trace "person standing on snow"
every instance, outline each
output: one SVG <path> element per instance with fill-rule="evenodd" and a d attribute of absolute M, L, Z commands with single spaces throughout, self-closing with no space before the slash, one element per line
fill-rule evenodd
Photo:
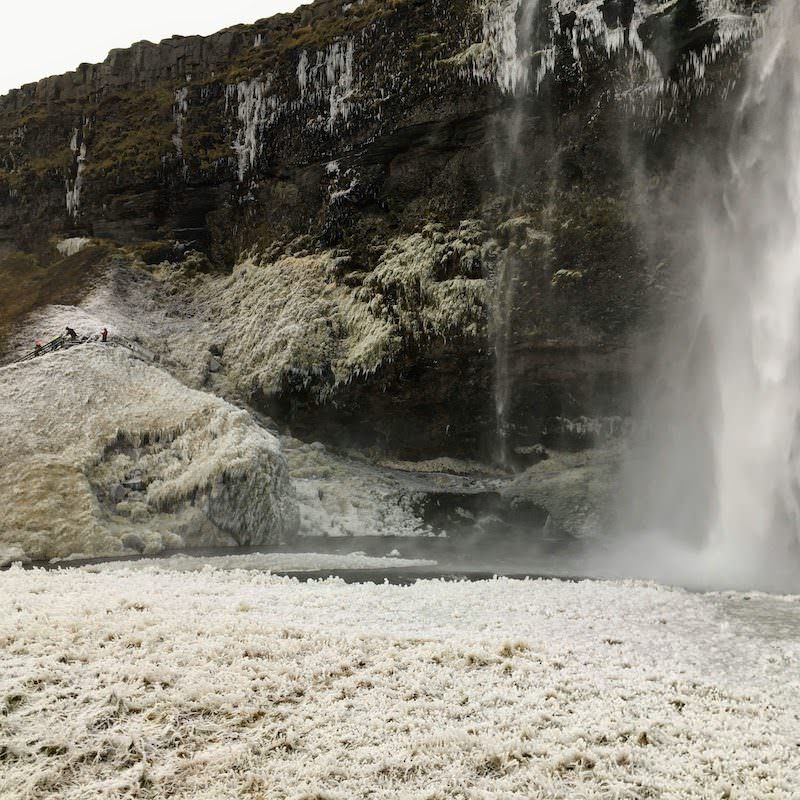
<path fill-rule="evenodd" d="M 101 332 L 101 340 L 104 344 L 105 343 L 107 342 L 108 332 L 106 327 L 104 327 Z"/>

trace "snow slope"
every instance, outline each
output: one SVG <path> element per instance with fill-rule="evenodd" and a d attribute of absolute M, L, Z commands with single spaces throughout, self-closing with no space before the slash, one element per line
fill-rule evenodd
<path fill-rule="evenodd" d="M 214 396 L 187 389 L 161 369 L 143 362 L 122 347 L 92 343 L 40 357 L 24 364 L 0 368 L 0 416 L 4 420 L 0 448 L 0 547 L 20 548 L 31 558 L 122 552 L 126 546 L 151 551 L 188 544 L 258 544 L 277 540 L 296 527 L 296 506 L 278 440 L 254 423 L 249 414 Z"/>
<path fill-rule="evenodd" d="M 6 800 L 121 798 L 320 800 L 502 800 L 618 798 L 781 800 L 796 798 L 800 763 L 800 597 L 691 594 L 644 584 L 499 580 L 474 584 L 424 581 L 409 587 L 345 584 L 336 580 L 306 583 L 242 571 L 178 573 L 156 567 L 143 571 L 21 571 L 0 573 L 0 795 Z"/>

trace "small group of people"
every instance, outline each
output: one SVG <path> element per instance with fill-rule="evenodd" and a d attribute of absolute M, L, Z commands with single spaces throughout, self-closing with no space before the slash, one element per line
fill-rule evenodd
<path fill-rule="evenodd" d="M 76 331 L 71 326 L 65 326 L 65 332 L 45 345 L 38 339 L 35 342 L 35 349 L 34 354 L 39 355 L 43 349 L 47 348 L 48 351 L 58 349 L 68 342 L 70 344 L 89 341 L 89 337 L 80 338 Z M 108 331 L 105 326 L 100 333 L 100 341 L 104 343 L 108 342 Z"/>
<path fill-rule="evenodd" d="M 78 335 L 74 329 L 66 325 L 65 332 L 67 337 L 69 337 L 70 341 L 75 342 L 79 339 Z M 100 340 L 104 343 L 108 341 L 108 331 L 105 326 L 100 333 Z M 88 337 L 84 337 L 83 341 L 88 341 Z"/>

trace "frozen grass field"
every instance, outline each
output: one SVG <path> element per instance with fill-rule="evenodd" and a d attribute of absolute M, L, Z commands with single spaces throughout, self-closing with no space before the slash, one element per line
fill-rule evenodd
<path fill-rule="evenodd" d="M 407 587 L 326 581 L 305 583 L 252 571 L 208 568 L 190 573 L 155 564 L 133 569 L 95 567 L 48 572 L 14 569 L 0 575 L 0 796 L 5 800 L 120 798 L 343 800 L 353 798 L 441 799 L 580 798 L 797 798 L 800 784 L 800 598 L 736 594 L 696 594 L 640 583 L 493 580 L 477 583 L 422 581 Z"/>

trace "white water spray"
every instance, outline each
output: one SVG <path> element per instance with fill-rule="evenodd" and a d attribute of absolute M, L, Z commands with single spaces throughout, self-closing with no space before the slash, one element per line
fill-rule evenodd
<path fill-rule="evenodd" d="M 800 49 L 800 7 L 795 0 L 777 0 L 767 17 L 763 36 L 754 44 L 742 97 L 734 119 L 728 151 L 729 173 L 720 180 L 710 177 L 696 193 L 703 283 L 696 310 L 696 325 L 673 326 L 662 347 L 662 359 L 675 362 L 663 369 L 646 403 L 642 458 L 632 459 L 623 514 L 630 512 L 632 521 L 622 524 L 636 534 L 614 558 L 627 559 L 631 569 L 664 580 L 688 582 L 694 585 L 797 590 L 800 586 Z"/>
<path fill-rule="evenodd" d="M 704 303 L 712 343 L 718 399 L 718 418 L 711 432 L 717 491 L 717 507 L 709 535 L 709 547 L 747 559 L 764 548 L 799 544 L 800 518 L 800 53 L 800 7 L 795 0 L 782 0 L 773 10 L 764 38 L 755 46 L 748 86 L 742 101 L 731 151 L 734 178 L 725 198 L 727 217 L 721 224 L 707 226 L 705 253 L 708 269 Z"/>

